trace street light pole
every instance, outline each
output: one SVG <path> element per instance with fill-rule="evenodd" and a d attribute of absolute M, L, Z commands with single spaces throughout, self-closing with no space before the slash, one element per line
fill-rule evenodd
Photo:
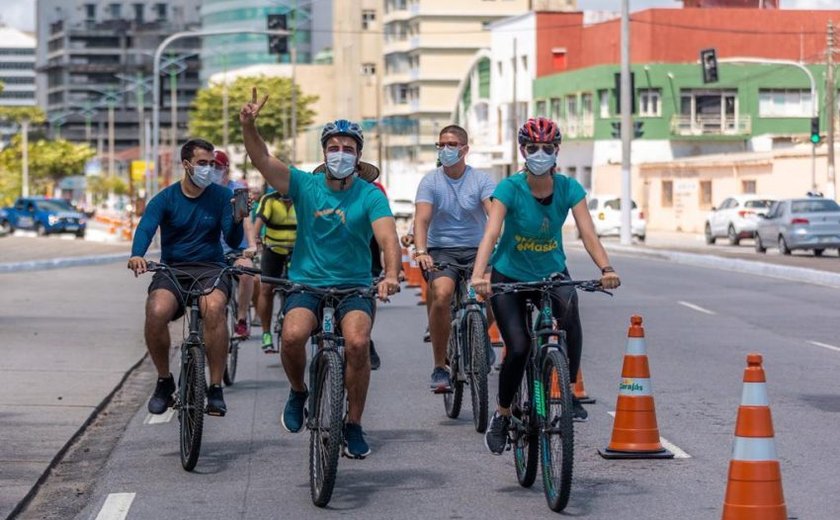
<path fill-rule="evenodd" d="M 21 121 L 22 143 L 22 197 L 29 197 L 29 170 L 28 147 L 28 135 L 30 122 L 28 118 L 23 118 Z"/>
<path fill-rule="evenodd" d="M 630 63 L 630 35 L 629 12 L 629 0 L 622 0 L 621 31 L 621 73 L 620 77 L 621 87 L 620 97 L 621 109 L 621 131 L 622 151 L 621 182 L 621 211 L 620 244 L 629 246 L 632 242 L 631 218 L 632 202 L 631 192 L 632 188 L 631 181 L 631 160 L 633 128 L 632 119 L 632 101 Z"/>

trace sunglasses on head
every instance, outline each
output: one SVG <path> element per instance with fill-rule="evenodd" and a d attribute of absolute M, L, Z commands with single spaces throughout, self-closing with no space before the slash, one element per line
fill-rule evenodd
<path fill-rule="evenodd" d="M 536 153 L 541 150 L 548 154 L 554 154 L 556 150 L 556 145 L 549 143 L 540 143 L 538 144 L 534 143 L 524 145 L 526 153 L 530 155 Z"/>
<path fill-rule="evenodd" d="M 455 141 L 452 141 L 448 142 L 439 142 L 435 143 L 435 145 L 437 149 L 441 149 L 445 147 L 455 148 L 459 148 L 464 145 L 460 143 Z"/>

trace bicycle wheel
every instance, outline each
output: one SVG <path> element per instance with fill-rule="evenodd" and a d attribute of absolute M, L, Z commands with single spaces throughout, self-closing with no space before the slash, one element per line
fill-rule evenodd
<path fill-rule="evenodd" d="M 282 326 L 284 318 L 285 292 L 279 291 L 275 293 L 277 295 L 275 303 L 276 315 L 274 323 L 273 331 L 275 338 L 275 345 L 279 350 L 282 334 Z"/>
<path fill-rule="evenodd" d="M 484 433 L 487 427 L 488 421 L 488 349 L 491 348 L 487 329 L 486 320 L 480 311 L 471 311 L 466 316 L 466 327 L 467 337 L 465 343 L 470 355 L 470 367 L 468 374 L 471 396 L 474 425 L 477 432 Z"/>
<path fill-rule="evenodd" d="M 511 434 L 517 479 L 521 486 L 528 488 L 535 482 L 537 470 L 539 445 L 536 427 L 536 417 L 531 396 L 531 386 L 533 379 L 533 369 L 529 360 L 529 362 L 519 388 L 514 397 L 511 407 L 512 416 L 516 419 L 511 428 Z"/>
<path fill-rule="evenodd" d="M 452 389 L 451 393 L 443 393 L 445 409 L 447 417 L 454 419 L 458 418 L 461 410 L 463 395 L 463 387 L 464 383 L 460 378 L 460 364 L 462 361 L 457 354 L 458 350 L 458 329 L 453 325 L 451 332 L 447 349 L 447 363 Z"/>
<path fill-rule="evenodd" d="M 562 511 L 567 505 L 570 495 L 572 480 L 574 456 L 574 437 L 572 403 L 569 370 L 565 355 L 558 350 L 550 350 L 544 361 L 540 380 L 544 415 L 541 420 L 540 437 L 543 482 L 545 495 L 550 509 L 556 512 Z"/>
<path fill-rule="evenodd" d="M 313 503 L 319 507 L 325 507 L 330 500 L 335 484 L 338 461 L 342 446 L 344 403 L 344 376 L 341 356 L 335 350 L 323 350 L 318 358 L 317 382 L 311 405 L 314 420 L 310 426 L 310 490 Z"/>
<path fill-rule="evenodd" d="M 231 339 L 229 342 L 229 348 L 227 358 L 227 362 L 223 376 L 224 385 L 230 386 L 234 384 L 237 370 L 238 363 L 239 341 Z"/>
<path fill-rule="evenodd" d="M 178 410 L 180 426 L 180 452 L 182 467 L 189 472 L 195 467 L 200 453 L 205 409 L 206 388 L 205 379 L 205 360 L 203 348 L 199 345 L 191 345 L 186 347 L 179 382 L 179 389 L 180 405 Z"/>
<path fill-rule="evenodd" d="M 223 377 L 223 382 L 228 386 L 234 384 L 237 359 L 234 358 L 238 355 L 238 348 L 234 347 L 235 330 L 237 311 L 237 307 L 234 294 L 230 296 L 226 309 L 226 318 L 229 341 L 227 360 Z"/>

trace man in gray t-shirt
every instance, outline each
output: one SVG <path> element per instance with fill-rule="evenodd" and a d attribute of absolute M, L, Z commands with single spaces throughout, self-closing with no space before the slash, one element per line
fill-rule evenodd
<path fill-rule="evenodd" d="M 434 263 L 472 264 L 483 235 L 495 183 L 490 176 L 467 165 L 465 159 L 469 149 L 467 132 L 459 126 L 451 125 L 441 130 L 437 145 L 441 166 L 424 176 L 417 190 L 414 226 L 415 256 L 429 284 L 427 301 L 431 339 L 435 365 L 431 380 L 431 388 L 436 393 L 451 392 L 451 381 L 446 366 L 446 350 L 450 333 L 450 303 L 462 273 L 451 267 L 440 270 L 433 270 Z M 471 276 L 471 269 L 464 276 Z"/>

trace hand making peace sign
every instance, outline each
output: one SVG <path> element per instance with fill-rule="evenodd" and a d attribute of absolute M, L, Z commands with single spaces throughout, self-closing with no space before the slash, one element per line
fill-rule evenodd
<path fill-rule="evenodd" d="M 258 104 L 257 97 L 257 91 L 256 87 L 252 87 L 252 97 L 251 101 L 243 106 L 240 112 L 240 124 L 254 123 L 260 111 L 267 101 L 269 99 L 267 94 Z"/>

